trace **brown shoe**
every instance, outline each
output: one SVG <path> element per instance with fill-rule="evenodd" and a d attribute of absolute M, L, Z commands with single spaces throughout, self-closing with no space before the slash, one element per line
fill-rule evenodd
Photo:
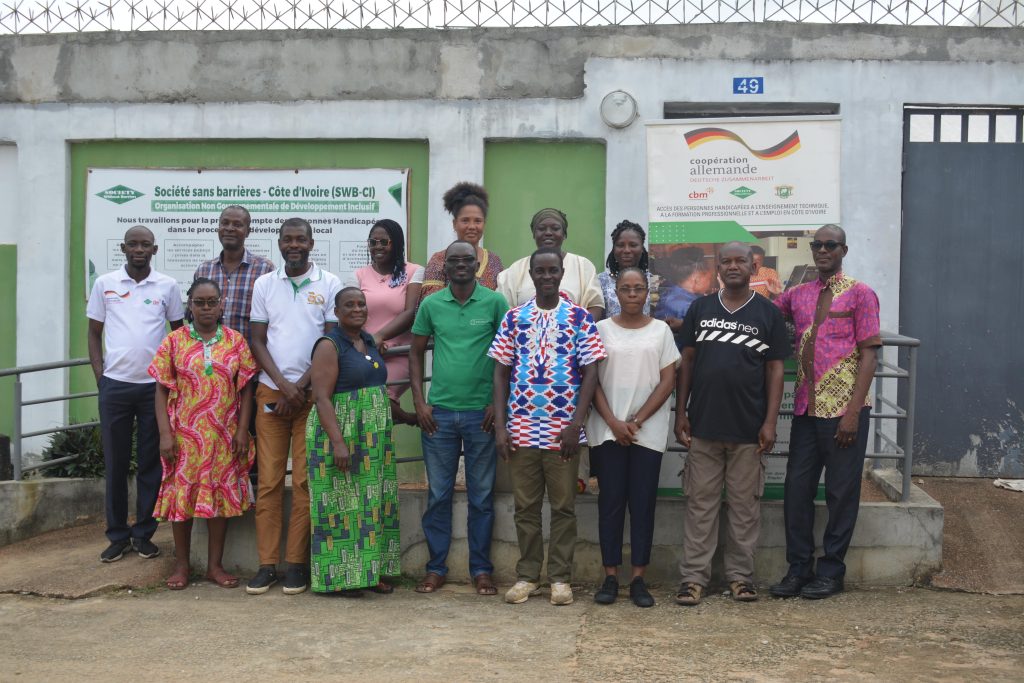
<path fill-rule="evenodd" d="M 698 584 L 684 582 L 681 585 L 675 597 L 676 604 L 690 606 L 698 605 L 703 597 L 704 587 Z"/>
<path fill-rule="evenodd" d="M 497 594 L 497 589 L 490 574 L 486 573 L 481 573 L 473 578 L 473 582 L 478 595 L 487 596 L 492 596 Z"/>
<path fill-rule="evenodd" d="M 416 587 L 415 591 L 419 593 L 431 593 L 435 592 L 444 585 L 446 581 L 446 577 L 430 571 Z"/>

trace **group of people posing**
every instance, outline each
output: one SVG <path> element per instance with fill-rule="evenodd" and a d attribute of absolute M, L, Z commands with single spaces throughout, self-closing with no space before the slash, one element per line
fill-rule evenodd
<path fill-rule="evenodd" d="M 254 506 L 260 569 L 245 585 L 249 594 L 262 594 L 281 581 L 284 593 L 390 593 L 400 569 L 399 496 L 392 433 L 394 424 L 419 426 L 429 490 L 421 525 L 430 556 L 417 592 L 433 593 L 446 582 L 452 533 L 452 500 L 460 457 L 465 465 L 469 570 L 477 594 L 497 595 L 490 556 L 497 457 L 508 463 L 520 556 L 505 601 L 520 604 L 540 592 L 543 562 L 542 507 L 546 495 L 550 513 L 546 576 L 552 605 L 569 604 L 576 531 L 575 507 L 580 457 L 589 449 L 590 471 L 597 476 L 600 546 L 606 577 L 594 599 L 605 605 L 617 600 L 626 510 L 630 515 L 630 599 L 641 608 L 655 604 L 643 577 L 650 560 L 661 458 L 672 436 L 689 449 L 682 478 L 686 502 L 678 604 L 698 605 L 709 586 L 724 484 L 727 513 L 726 581 L 735 600 L 757 600 L 753 569 L 764 483 L 764 456 L 774 447 L 786 359 L 793 355 L 785 317 L 796 330 L 797 390 L 784 495 L 788 572 L 770 591 L 775 596 L 827 597 L 843 590 L 844 560 L 856 520 L 869 417 L 868 393 L 879 345 L 878 302 L 873 290 L 844 274 L 845 234 L 837 225 L 822 226 L 810 245 L 819 280 L 780 291 L 773 301 L 750 287 L 757 266 L 751 245 L 732 241 L 714 252 L 719 291 L 693 300 L 680 318 L 659 321 L 642 227 L 629 221 L 618 223 L 604 273 L 585 258 L 567 251 L 568 218 L 556 208 L 537 211 L 529 225 L 538 249 L 507 267 L 481 244 L 488 212 L 488 193 L 478 185 L 462 182 L 443 195 L 457 238 L 424 267 L 406 262 L 403 228 L 390 219 L 376 222 L 366 238 L 370 262 L 346 283 L 309 260 L 313 231 L 301 217 L 284 220 L 279 231 L 280 268 L 245 248 L 250 218 L 243 206 L 226 207 L 219 218 L 220 255 L 198 266 L 184 308 L 175 281 L 151 269 L 155 238 L 143 225 L 129 229 L 121 246 L 126 265 L 97 279 L 88 301 L 89 353 L 99 389 L 100 420 L 107 470 L 107 547 L 100 560 L 114 562 L 130 550 L 149 558 L 161 552 L 151 539 L 159 520 L 172 522 L 176 558 L 169 589 L 188 586 L 192 519 L 207 519 L 209 540 L 206 578 L 225 588 L 240 584 L 221 564 L 228 520 Z M 814 498 L 824 468 L 828 517 L 821 558 L 814 560 Z M 133 422 L 137 422 L 137 506 L 134 524 L 128 525 L 127 485 Z M 280 575 L 285 478 L 291 459 L 292 493 Z M 398 399 L 410 388 L 414 411 L 403 410 Z M 409 354 L 386 353 L 394 345 L 409 345 Z M 258 468 L 256 491 L 249 475 Z"/>

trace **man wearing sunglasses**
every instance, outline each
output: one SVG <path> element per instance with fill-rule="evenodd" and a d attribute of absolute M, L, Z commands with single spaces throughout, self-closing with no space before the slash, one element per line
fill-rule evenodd
<path fill-rule="evenodd" d="M 868 393 L 877 364 L 876 349 L 881 345 L 878 297 L 872 289 L 843 273 L 842 264 L 848 249 L 845 231 L 832 223 L 817 230 L 810 245 L 818 279 L 783 292 L 774 302 L 796 327 L 798 372 L 785 487 L 784 511 L 789 569 L 786 576 L 769 590 L 776 597 L 826 598 L 844 590 L 845 558 L 857 518 L 871 402 Z M 824 469 L 828 519 L 822 542 L 823 552 L 815 567 L 813 528 L 817 485 Z"/>

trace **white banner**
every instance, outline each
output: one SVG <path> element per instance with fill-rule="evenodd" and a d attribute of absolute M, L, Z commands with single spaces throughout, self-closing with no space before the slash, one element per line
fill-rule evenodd
<path fill-rule="evenodd" d="M 121 268 L 125 259 L 119 248 L 125 232 L 134 225 L 144 225 L 155 234 L 158 251 L 151 263 L 154 269 L 176 279 L 185 294 L 197 266 L 222 251 L 217 235 L 219 215 L 225 206 L 237 204 L 246 207 L 253 217 L 246 248 L 279 264 L 283 262 L 276 244 L 280 224 L 289 217 L 301 217 L 311 224 L 314 234 L 313 262 L 343 278 L 368 263 L 366 239 L 372 224 L 387 217 L 396 221 L 404 228 L 408 253 L 409 169 L 228 170 L 95 168 L 88 171 L 85 221 L 86 295 L 98 275 Z"/>
<path fill-rule="evenodd" d="M 649 221 L 654 244 L 723 242 L 741 237 L 721 224 L 733 221 L 748 232 L 808 230 L 840 221 L 840 122 L 838 117 L 767 117 L 651 123 L 647 127 L 647 142 Z"/>

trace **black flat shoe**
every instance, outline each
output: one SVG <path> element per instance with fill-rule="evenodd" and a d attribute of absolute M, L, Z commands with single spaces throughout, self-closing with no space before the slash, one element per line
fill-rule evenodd
<path fill-rule="evenodd" d="M 842 578 L 818 577 L 803 587 L 800 593 L 801 597 L 808 599 L 822 599 L 843 592 L 844 586 Z"/>
<path fill-rule="evenodd" d="M 648 590 L 642 577 L 638 576 L 633 579 L 630 584 L 630 598 L 637 607 L 645 608 L 654 606 L 655 600 Z"/>
<path fill-rule="evenodd" d="M 772 596 L 781 598 L 796 597 L 801 595 L 801 590 L 808 584 L 814 580 L 813 577 L 802 577 L 790 574 L 787 574 L 780 582 L 769 587 L 769 592 Z"/>
<path fill-rule="evenodd" d="M 600 589 L 595 594 L 594 601 L 599 604 L 603 604 L 607 605 L 615 602 L 617 598 L 619 588 L 619 584 L 616 576 L 612 575 L 606 576 Z"/>

